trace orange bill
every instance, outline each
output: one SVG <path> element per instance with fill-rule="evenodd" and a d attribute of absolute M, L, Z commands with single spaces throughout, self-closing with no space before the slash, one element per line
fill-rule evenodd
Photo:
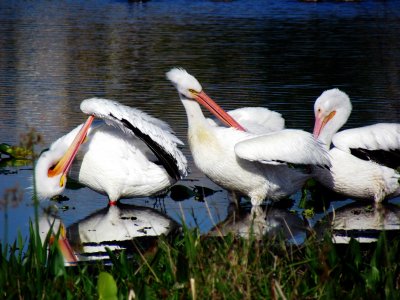
<path fill-rule="evenodd" d="M 320 116 L 316 116 L 315 121 L 315 123 L 313 133 L 314 137 L 317 138 L 320 134 L 322 130 L 329 121 L 335 116 L 336 112 L 337 111 L 332 111 L 329 115 L 324 118 L 318 117 Z"/>
<path fill-rule="evenodd" d="M 195 98 L 200 104 L 204 106 L 219 119 L 225 124 L 228 126 L 233 127 L 237 129 L 242 131 L 246 131 L 242 126 L 217 104 L 203 91 L 195 94 Z"/>
<path fill-rule="evenodd" d="M 60 186 L 64 186 L 66 176 L 78 151 L 80 146 L 84 141 L 86 137 L 88 131 L 94 119 L 94 116 L 89 116 L 89 117 L 76 136 L 64 155 L 56 165 L 48 171 L 48 176 L 53 177 L 62 174 L 60 181 Z"/>

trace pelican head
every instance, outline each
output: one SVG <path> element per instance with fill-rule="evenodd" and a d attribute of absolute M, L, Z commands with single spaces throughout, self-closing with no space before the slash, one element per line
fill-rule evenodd
<path fill-rule="evenodd" d="M 66 177 L 71 167 L 73 161 L 78 151 L 86 136 L 94 117 L 90 116 L 84 125 L 79 126 L 69 133 L 55 141 L 48 150 L 44 151 L 40 156 L 35 166 L 35 184 L 37 196 L 41 199 L 45 199 L 50 198 L 63 192 L 67 181 Z"/>
<path fill-rule="evenodd" d="M 337 132 L 346 122 L 350 115 L 352 108 L 351 104 L 350 99 L 347 94 L 340 90 L 336 88 L 324 91 L 317 99 L 314 105 L 315 123 L 313 132 L 315 137 L 320 137 L 321 134 L 326 134 L 331 136 Z"/>
<path fill-rule="evenodd" d="M 239 130 L 245 131 L 243 127 L 228 114 L 217 104 L 203 91 L 202 87 L 196 78 L 190 74 L 185 70 L 181 68 L 174 68 L 165 74 L 168 80 L 169 79 L 176 88 L 180 96 L 182 102 L 185 103 L 185 101 L 196 101 L 205 107 L 225 124 L 228 126 L 233 127 Z"/>
<path fill-rule="evenodd" d="M 66 180 L 65 173 L 61 171 L 51 177 L 48 173 L 55 169 L 55 167 L 62 158 L 67 149 L 68 148 L 63 149 L 59 148 L 52 149 L 50 148 L 42 153 L 39 158 L 36 164 L 35 169 L 35 185 L 37 196 L 41 199 L 45 199 L 50 198 L 63 192 L 65 188 Z"/>
<path fill-rule="evenodd" d="M 179 94 L 181 94 L 187 98 L 195 100 L 196 95 L 202 92 L 202 87 L 196 78 L 190 74 L 185 70 L 181 68 L 174 68 L 170 70 L 170 71 L 166 73 L 166 76 L 172 83 L 177 89 Z"/>

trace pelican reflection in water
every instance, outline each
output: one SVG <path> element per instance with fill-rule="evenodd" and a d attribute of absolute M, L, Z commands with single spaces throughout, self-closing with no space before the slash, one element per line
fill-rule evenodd
<path fill-rule="evenodd" d="M 395 236 L 400 234 L 400 207 L 392 203 L 382 203 L 375 205 L 359 202 L 354 202 L 334 210 L 315 225 L 315 229 L 318 235 L 322 236 L 329 230 L 332 234 L 332 241 L 339 244 L 348 243 L 351 239 L 355 239 L 361 243 L 369 243 L 377 241 L 382 231 L 386 232 L 388 236 Z"/>
<path fill-rule="evenodd" d="M 180 226 L 177 222 L 153 208 L 124 204 L 119 202 L 115 205 L 110 205 L 72 224 L 66 228 L 66 236 L 78 260 L 81 261 L 101 259 L 109 259 L 106 248 L 115 251 L 125 250 L 129 253 L 136 251 L 138 246 L 142 252 L 151 247 L 160 235 L 172 235 L 179 232 Z M 39 230 L 46 235 L 50 227 L 46 224 L 61 224 L 61 220 L 57 217 L 46 214 L 41 217 L 45 222 L 40 223 L 44 226 Z M 68 260 L 63 251 L 64 259 Z"/>
<path fill-rule="evenodd" d="M 240 207 L 238 208 L 232 204 L 233 209 L 229 213 L 226 219 L 217 225 L 207 234 L 211 236 L 224 236 L 229 234 L 233 234 L 240 237 L 247 238 L 253 237 L 260 240 L 266 238 L 272 238 L 280 236 L 287 240 L 296 244 L 302 243 L 306 236 L 308 225 L 302 218 L 286 209 L 270 206 L 254 206 L 250 208 Z"/>

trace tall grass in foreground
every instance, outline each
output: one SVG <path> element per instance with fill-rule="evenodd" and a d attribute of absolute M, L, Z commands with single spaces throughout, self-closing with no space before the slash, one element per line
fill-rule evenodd
<path fill-rule="evenodd" d="M 110 253 L 112 265 L 105 265 L 101 263 L 82 263 L 75 267 L 64 267 L 63 258 L 53 243 L 47 252 L 47 243 L 43 246 L 38 242 L 31 242 L 24 254 L 22 250 L 24 245 L 20 237 L 15 243 L 1 247 L 0 272 L 0 299 L 99 299 L 155 299 L 339 299 L 400 299 L 399 239 L 388 241 L 383 232 L 378 242 L 366 247 L 353 240 L 349 245 L 333 245 L 329 236 L 320 241 L 313 235 L 301 246 L 289 245 L 279 238 L 261 241 L 238 238 L 233 236 L 219 237 L 201 237 L 198 231 L 184 228 L 183 233 L 173 238 L 161 237 L 156 247 L 145 253 L 139 252 L 128 258 L 124 252 L 118 254 Z M 117 297 L 103 295 L 108 289 L 103 282 L 110 282 L 110 288 Z M 38 241 L 37 235 L 32 229 L 30 241 Z M 98 288 L 98 280 L 102 282 Z"/>

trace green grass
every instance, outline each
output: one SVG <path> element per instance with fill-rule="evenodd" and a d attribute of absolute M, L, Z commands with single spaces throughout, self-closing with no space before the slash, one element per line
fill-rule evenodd
<path fill-rule="evenodd" d="M 137 253 L 128 258 L 124 252 L 117 254 L 110 252 L 112 265 L 105 265 L 99 262 L 93 263 L 81 263 L 75 267 L 64 267 L 62 256 L 54 245 L 42 244 L 32 228 L 29 246 L 24 253 L 22 238 L 9 245 L 3 245 L 0 263 L 0 290 L 2 299 L 126 299 L 135 295 L 136 299 L 336 299 L 400 299 L 399 242 L 397 238 L 389 242 L 383 232 L 378 242 L 366 247 L 353 240 L 349 245 L 339 246 L 331 243 L 329 236 L 320 241 L 312 234 L 302 246 L 287 245 L 280 237 L 273 240 L 248 240 L 232 236 L 220 237 L 202 237 L 197 230 L 184 229 L 182 234 L 173 238 L 160 237 L 157 246 L 147 253 Z"/>

